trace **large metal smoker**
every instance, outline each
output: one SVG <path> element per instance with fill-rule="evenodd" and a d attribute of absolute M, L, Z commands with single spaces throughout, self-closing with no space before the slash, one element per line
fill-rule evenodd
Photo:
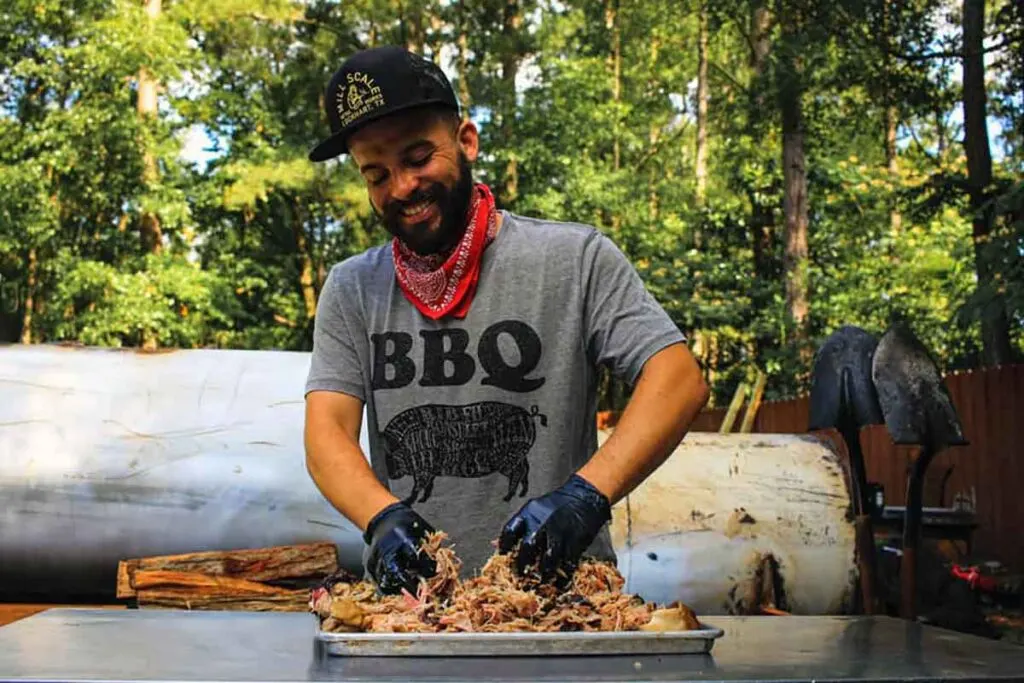
<path fill-rule="evenodd" d="M 302 441 L 303 389 L 309 354 L 271 351 L 192 350 L 150 354 L 128 351 L 45 346 L 11 346 L 0 352 L 0 598 L 47 600 L 112 600 L 118 560 L 134 557 L 330 540 L 338 545 L 343 565 L 358 570 L 363 546 L 357 531 L 326 503 L 306 473 Z M 727 435 L 692 433 L 665 466 L 614 511 L 613 536 L 628 589 L 656 601 L 684 600 L 703 613 L 748 612 L 752 583 L 767 560 L 777 565 L 790 610 L 808 614 L 840 614 L 853 587 L 853 534 L 846 516 L 849 500 L 836 453 L 815 439 L 792 435 Z"/>
<path fill-rule="evenodd" d="M 0 683 L 46 680 L 129 681 L 484 680 L 621 680 L 701 678 L 743 680 L 1024 678 L 1024 649 L 885 617 L 844 616 L 858 584 L 847 477 L 836 453 L 821 441 L 800 435 L 726 435 L 693 433 L 661 469 L 615 509 L 612 530 L 627 590 L 659 602 L 681 599 L 726 633 L 710 655 L 604 656 L 599 652 L 575 658 L 325 660 L 313 650 L 314 618 L 309 614 L 55 609 L 0 628 Z M 36 346 L 0 348 L 0 600 L 105 601 L 114 599 L 118 560 L 141 556 L 331 540 L 337 544 L 343 565 L 358 570 L 362 551 L 360 535 L 324 501 L 306 473 L 302 448 L 303 384 L 310 357 L 304 353 L 199 350 L 157 353 Z M 756 612 L 768 572 L 776 595 L 796 617 L 737 616 Z"/>

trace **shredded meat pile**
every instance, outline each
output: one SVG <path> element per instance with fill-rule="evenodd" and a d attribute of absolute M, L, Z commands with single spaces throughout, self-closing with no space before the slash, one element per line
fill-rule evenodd
<path fill-rule="evenodd" d="M 610 563 L 585 560 L 581 562 L 568 588 L 562 591 L 531 576 L 521 577 L 514 572 L 511 555 L 494 554 L 476 577 L 463 581 L 458 578 L 461 564 L 442 531 L 429 536 L 422 549 L 437 561 L 437 575 L 421 584 L 417 595 L 379 596 L 373 583 L 354 579 L 330 581 L 313 591 L 309 607 L 321 618 L 321 630 L 331 632 L 418 632 L 583 631 L 686 630 L 700 627 L 692 610 L 678 602 L 660 610 L 636 596 L 620 592 L 625 580 Z"/>

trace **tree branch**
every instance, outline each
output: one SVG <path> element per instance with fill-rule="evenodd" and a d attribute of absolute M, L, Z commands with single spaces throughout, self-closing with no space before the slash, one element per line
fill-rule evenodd
<path fill-rule="evenodd" d="M 996 51 L 1005 47 L 1011 46 L 1021 41 L 1024 36 L 1017 36 L 1015 37 L 1008 37 L 1001 42 L 977 52 L 945 51 L 928 52 L 909 55 L 896 52 L 887 52 L 892 56 L 907 62 L 916 62 L 948 58 L 963 59 Z"/>
<path fill-rule="evenodd" d="M 745 93 L 749 93 L 749 88 L 748 88 L 736 80 L 731 74 L 714 62 L 709 60 L 707 64 L 724 77 L 741 91 Z"/>
<path fill-rule="evenodd" d="M 915 126 L 908 126 L 911 133 L 912 138 L 920 152 L 937 168 L 941 169 L 942 165 L 938 158 L 932 155 L 923 145 L 918 136 Z"/>
<path fill-rule="evenodd" d="M 943 58 L 963 59 L 972 56 L 976 56 L 974 52 L 965 53 L 957 50 L 928 52 L 916 54 L 906 54 L 894 51 L 882 50 L 890 56 L 911 63 Z M 1002 42 L 981 50 L 979 54 L 986 54 L 1015 44 L 1024 40 L 1024 34 L 1014 36 L 1007 36 Z M 833 9 L 846 18 L 851 26 L 857 25 L 859 19 L 843 8 L 841 4 L 834 4 Z M 834 27 L 824 25 L 816 21 L 817 26 L 828 31 L 834 31 Z M 865 46 L 869 46 L 865 41 Z"/>
<path fill-rule="evenodd" d="M 640 171 L 648 161 L 657 155 L 665 145 L 673 142 L 682 136 L 689 129 L 689 123 L 685 123 L 679 127 L 678 131 L 668 138 L 662 139 L 652 146 L 642 158 L 636 163 L 635 168 L 636 172 Z"/>

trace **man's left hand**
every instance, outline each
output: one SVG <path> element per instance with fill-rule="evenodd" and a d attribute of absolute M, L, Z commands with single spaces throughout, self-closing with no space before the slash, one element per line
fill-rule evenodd
<path fill-rule="evenodd" d="M 611 506 L 607 497 L 581 476 L 574 474 L 563 486 L 545 495 L 529 500 L 504 526 L 499 539 L 499 553 L 509 553 L 520 543 L 515 559 L 516 570 L 522 575 L 539 560 L 539 569 L 542 580 L 565 584 L 570 579 L 582 554 L 593 541 L 604 524 L 611 520 Z"/>

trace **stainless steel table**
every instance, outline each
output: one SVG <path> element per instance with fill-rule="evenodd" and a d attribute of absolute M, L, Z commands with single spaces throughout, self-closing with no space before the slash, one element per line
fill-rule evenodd
<path fill-rule="evenodd" d="M 227 681 L 236 683 L 365 680 L 601 680 L 782 680 L 791 681 L 1024 680 L 1024 647 L 970 636 L 885 617 L 708 617 L 707 621 L 726 630 L 709 655 L 624 657 L 421 659 L 324 657 L 315 646 L 313 617 L 307 614 L 69 609 L 53 609 L 0 628 L 0 682 L 13 681 L 158 681 L 172 683 Z"/>

